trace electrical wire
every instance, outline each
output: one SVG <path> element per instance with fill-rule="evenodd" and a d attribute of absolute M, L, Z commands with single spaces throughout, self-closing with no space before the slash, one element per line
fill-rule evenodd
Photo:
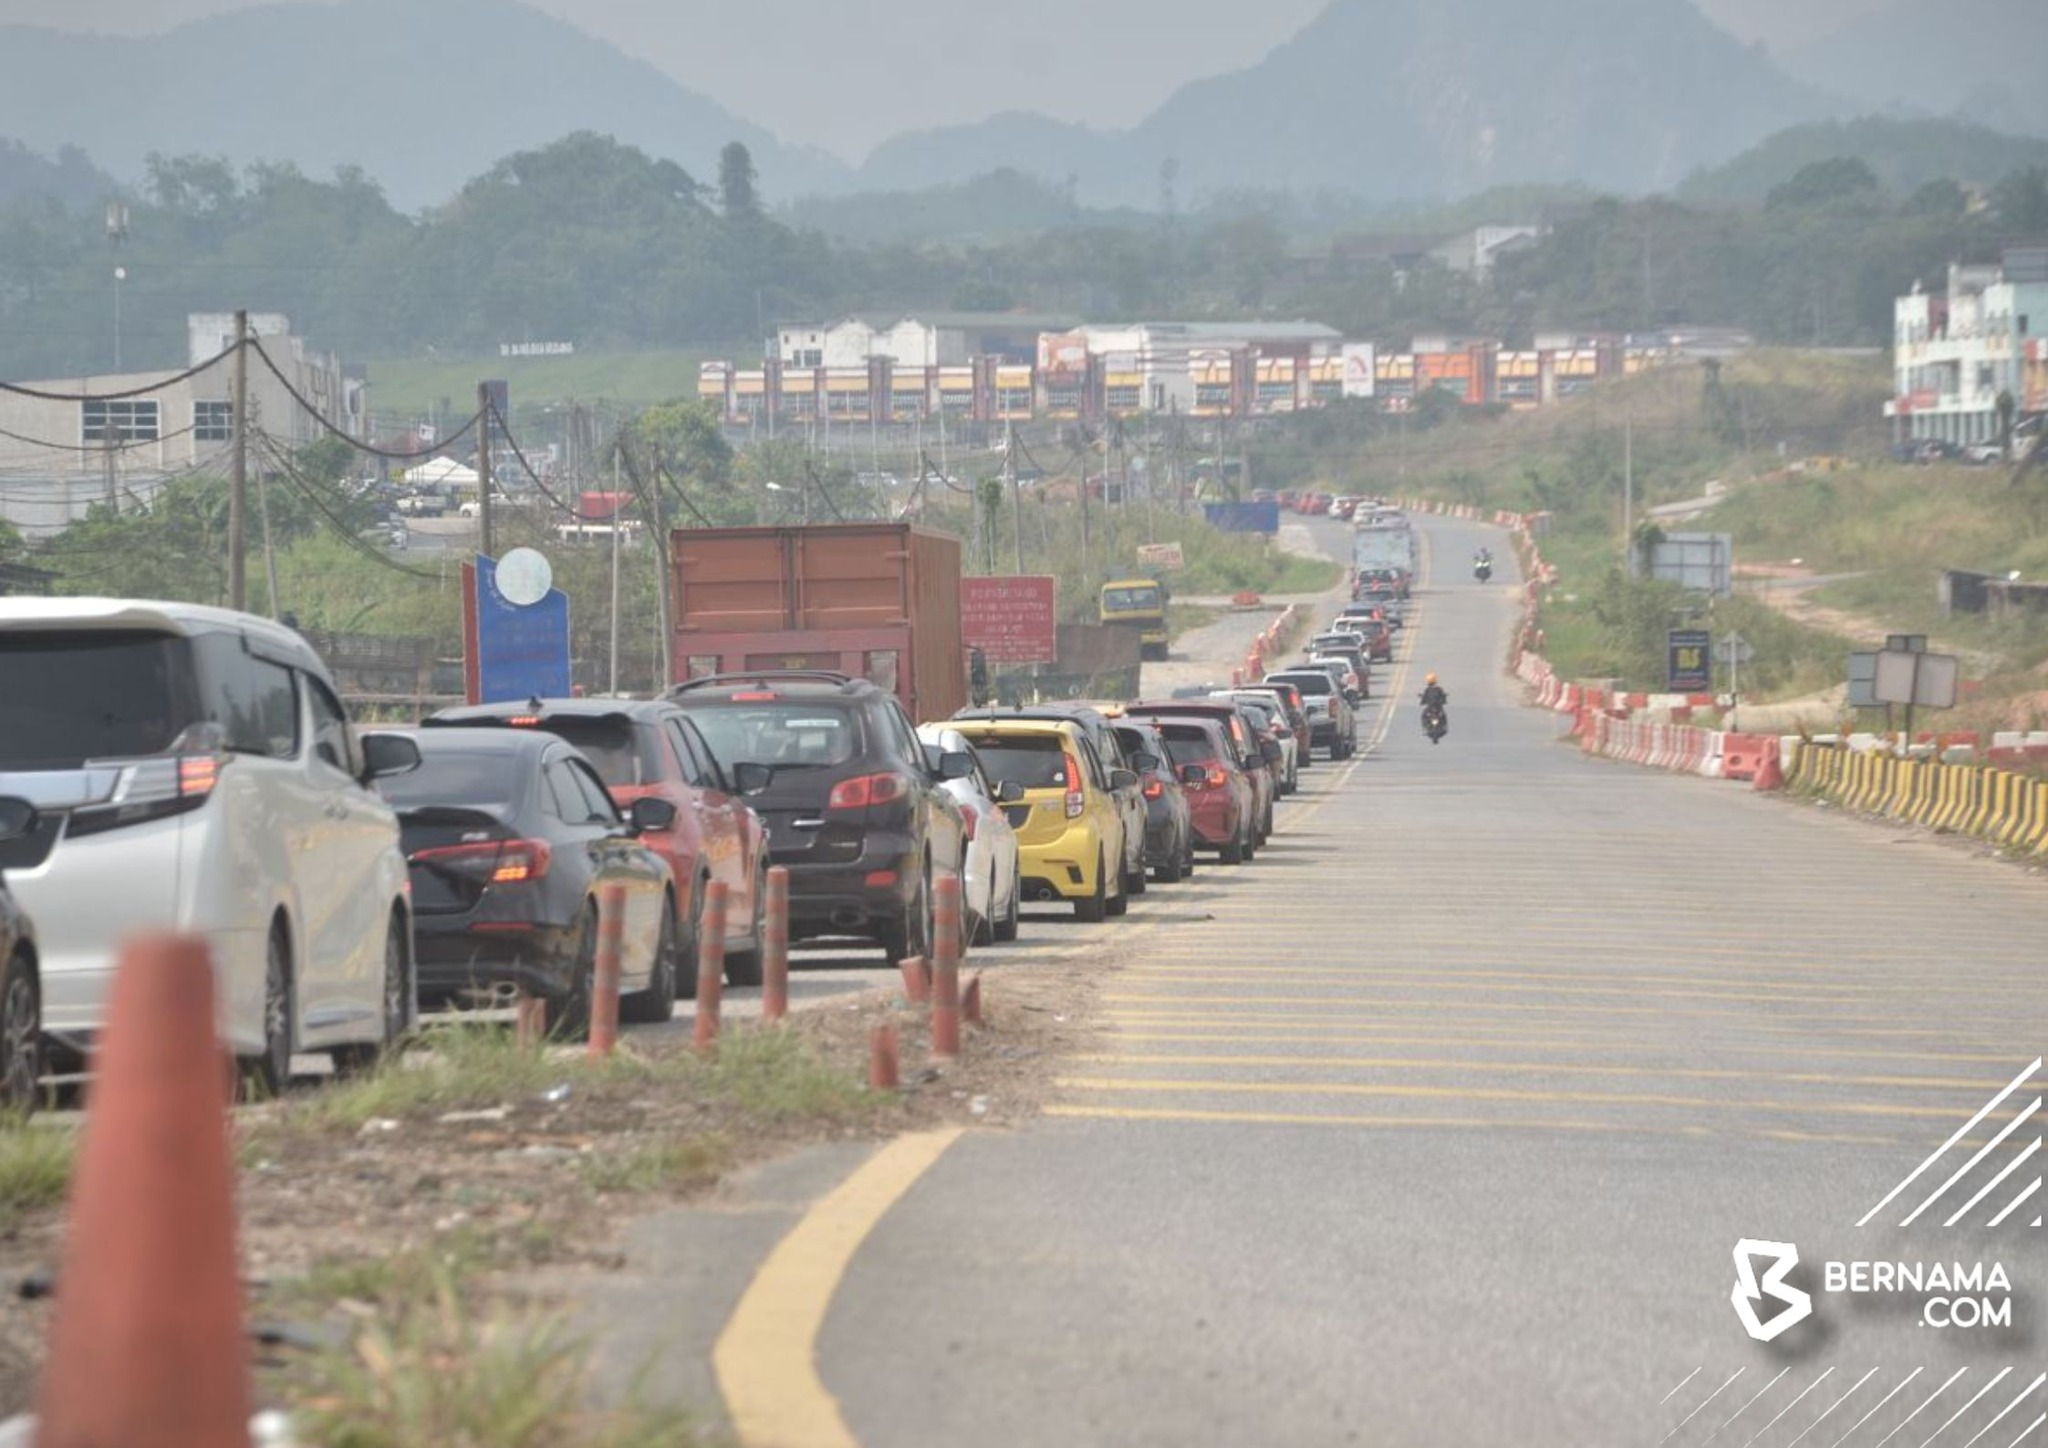
<path fill-rule="evenodd" d="M 210 359 L 143 387 L 104 393 L 58 393 L 14 383 L 0 382 L 0 392 L 54 402 L 79 402 L 126 400 L 147 396 L 167 389 L 210 369 L 233 355 L 245 343 L 237 342 Z"/>
<path fill-rule="evenodd" d="M 329 420 L 319 407 L 304 396 L 271 357 L 259 339 L 253 338 L 248 343 L 293 401 L 326 431 L 360 453 L 393 461 L 421 461 L 435 456 L 458 441 L 479 425 L 485 417 L 485 409 L 480 409 L 452 434 L 426 447 L 410 450 L 393 450 L 380 448 L 356 438 Z"/>
<path fill-rule="evenodd" d="M 334 511 L 323 487 L 304 475 L 294 458 L 273 436 L 257 431 L 263 450 L 277 466 L 279 475 L 298 496 L 311 507 L 345 545 L 359 554 L 393 571 L 417 580 L 439 582 L 440 572 L 420 569 L 393 560 L 382 550 L 362 539 L 351 525 Z"/>
<path fill-rule="evenodd" d="M 537 490 L 556 508 L 577 523 L 606 522 L 610 516 L 605 514 L 586 514 L 579 507 L 567 503 L 550 488 L 526 456 L 508 422 L 497 408 L 494 398 L 489 403 L 490 415 L 497 428 L 497 435 L 502 437 Z"/>
<path fill-rule="evenodd" d="M 94 455 L 143 448 L 174 440 L 195 431 L 198 424 L 194 424 L 149 438 L 107 443 L 68 444 L 29 437 L 0 427 L 0 437 L 25 445 L 56 451 Z"/>

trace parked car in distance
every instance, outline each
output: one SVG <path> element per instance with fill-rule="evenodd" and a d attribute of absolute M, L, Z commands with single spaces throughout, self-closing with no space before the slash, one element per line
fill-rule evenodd
<path fill-rule="evenodd" d="M 423 728 L 503 727 L 544 731 L 568 742 L 596 769 L 616 805 L 625 812 L 640 798 L 659 797 L 675 807 L 670 826 L 645 830 L 640 840 L 666 861 L 676 885 L 677 945 L 682 966 L 676 985 L 680 996 L 694 996 L 706 897 L 714 880 L 728 888 L 725 978 L 736 986 L 761 984 L 767 868 L 766 830 L 759 816 L 744 802 L 689 715 L 665 700 L 571 698 L 473 706 L 443 710 L 425 719 Z"/>
<path fill-rule="evenodd" d="M 1285 797 L 1298 791 L 1298 743 L 1296 735 L 1278 698 L 1273 694 L 1241 689 L 1221 692 L 1212 697 L 1230 700 L 1254 717 L 1258 737 L 1272 740 L 1280 746 L 1282 756 L 1274 766 L 1278 795 Z"/>
<path fill-rule="evenodd" d="M 1311 766 L 1312 748 L 1310 726 L 1299 689 L 1287 684 L 1258 683 L 1245 685 L 1238 692 L 1273 699 L 1280 705 L 1295 735 L 1297 746 L 1294 767 L 1297 773 Z"/>
<path fill-rule="evenodd" d="M 550 1033 L 572 1037 L 588 1031 L 602 894 L 611 885 L 624 890 L 620 1019 L 657 1023 L 671 1018 L 681 968 L 673 881 L 666 863 L 640 840 L 645 832 L 670 827 L 677 809 L 666 798 L 644 797 L 622 816 L 588 758 L 551 732 L 445 727 L 370 736 L 409 740 L 421 757 L 417 769 L 382 780 L 382 793 L 398 811 L 415 906 L 421 997 L 435 1004 L 501 1005 L 514 988 L 544 1000 Z"/>
<path fill-rule="evenodd" d="M 0 871 L 0 976 L 0 1108 L 16 1113 L 30 1112 L 37 1102 L 44 1064 L 40 1006 L 37 993 L 38 972 L 35 934 L 29 918 L 7 888 L 4 871 Z M 0 845 L 20 838 L 36 830 L 37 813 L 26 800 L 0 796 Z"/>
<path fill-rule="evenodd" d="M 706 676 L 676 687 L 666 696 L 691 719 L 740 794 L 766 824 L 770 863 L 789 868 L 791 941 L 845 936 L 879 943 L 893 962 L 927 954 L 932 939 L 933 881 L 939 872 L 962 872 L 967 838 L 961 812 L 941 783 L 973 772 L 973 756 L 946 753 L 933 762 L 895 695 L 870 681 L 828 671 L 770 670 Z"/>
<path fill-rule="evenodd" d="M 1176 883 L 1194 870 L 1194 837 L 1191 812 L 1181 780 L 1168 757 L 1156 722 L 1124 716 L 1113 724 L 1126 756 L 1140 780 L 1141 792 L 1146 802 L 1145 857 L 1154 879 L 1162 883 Z"/>
<path fill-rule="evenodd" d="M 1254 808 L 1253 785 L 1230 740 L 1226 724 L 1214 716 L 1158 716 L 1153 718 L 1187 795 L 1197 848 L 1217 851 L 1222 863 L 1236 865 L 1251 858 L 1257 847 L 1253 832 Z"/>
<path fill-rule="evenodd" d="M 1357 635 L 1347 631 L 1334 631 L 1313 636 L 1306 651 L 1313 658 L 1334 657 L 1343 659 L 1349 666 L 1354 678 L 1349 686 L 1356 689 L 1359 701 L 1371 697 L 1370 680 L 1373 658 L 1370 646 Z"/>
<path fill-rule="evenodd" d="M 1310 724 L 1312 744 L 1327 747 L 1333 760 L 1350 758 L 1356 747 L 1354 714 L 1330 670 L 1319 667 L 1301 667 L 1275 671 L 1266 675 L 1263 683 L 1288 683 L 1300 692 Z"/>
<path fill-rule="evenodd" d="M 1112 795 L 1121 814 L 1126 851 L 1123 863 L 1123 893 L 1134 896 L 1145 894 L 1148 879 L 1144 848 L 1146 806 L 1136 774 L 1103 709 L 1084 701 L 1044 703 L 1013 709 L 969 709 L 958 712 L 956 720 L 1032 717 L 1072 720 L 1084 731 L 1105 774 L 1130 774 L 1129 783 L 1112 787 Z"/>
<path fill-rule="evenodd" d="M 323 662 L 297 632 L 253 615 L 183 603 L 113 599 L 0 597 L 0 795 L 24 798 L 39 812 L 34 829 L 0 847 L 10 888 L 37 923 L 38 992 L 44 1032 L 66 1057 L 82 1053 L 99 1028 L 120 940 L 143 930 L 180 930 L 204 935 L 213 951 L 221 1035 L 257 1091 L 280 1091 L 297 1052 L 329 1052 L 339 1065 L 361 1064 L 404 1036 L 413 1023 L 412 918 L 397 821 L 371 782 L 414 761 L 409 745 L 360 745 Z"/>
<path fill-rule="evenodd" d="M 1249 843 L 1253 851 L 1270 836 L 1278 793 L 1278 779 L 1275 763 L 1280 757 L 1279 745 L 1263 736 L 1249 709 L 1228 698 L 1197 701 L 1142 701 L 1129 707 L 1130 714 L 1155 718 L 1184 717 L 1210 718 L 1222 725 L 1232 761 L 1243 770 L 1252 789 Z"/>
<path fill-rule="evenodd" d="M 1072 716 L 1004 714 L 993 717 L 959 719 L 953 724 L 972 746 L 987 772 L 999 782 L 1019 785 L 1023 798 L 1004 806 L 1017 837 L 1026 900 L 1070 902 L 1079 921 L 1094 922 L 1127 913 L 1125 815 L 1116 791 L 1139 787 L 1135 774 L 1104 761 L 1081 722 Z"/>
<path fill-rule="evenodd" d="M 1022 890 L 1018 844 L 1004 806 L 1021 802 L 1025 792 L 1013 782 L 998 783 L 989 776 L 968 740 L 950 725 L 919 725 L 917 735 L 933 758 L 965 753 L 976 758 L 973 772 L 946 780 L 943 786 L 961 810 L 966 839 L 962 884 L 966 931 L 975 945 L 1016 939 L 1019 929 Z"/>

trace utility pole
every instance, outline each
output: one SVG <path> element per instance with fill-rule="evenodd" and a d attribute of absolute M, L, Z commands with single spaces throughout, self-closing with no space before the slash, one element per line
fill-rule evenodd
<path fill-rule="evenodd" d="M 1624 527 L 1625 575 L 1632 580 L 1637 574 L 1636 548 L 1633 533 L 1633 447 L 1632 414 L 1625 414 L 1624 431 Z"/>
<path fill-rule="evenodd" d="M 620 444 L 615 440 L 610 514 L 611 538 L 609 693 L 615 697 L 619 690 L 620 576 L 621 534 L 624 524 L 620 490 Z"/>
<path fill-rule="evenodd" d="M 235 314 L 235 346 L 233 370 L 231 481 L 229 503 L 229 605 L 236 610 L 246 610 L 247 445 L 248 439 L 247 344 L 247 310 L 237 310 Z"/>
<path fill-rule="evenodd" d="M 1015 573 L 1021 577 L 1024 572 L 1023 537 L 1023 523 L 1021 503 L 1021 490 L 1016 463 L 1016 437 L 1013 423 L 1006 423 L 1006 435 L 1004 469 L 1012 493 L 1015 529 Z"/>
<path fill-rule="evenodd" d="M 477 391 L 479 413 L 477 446 L 479 490 L 478 516 L 479 520 L 479 552 L 486 557 L 496 557 L 493 548 L 492 481 L 492 444 L 491 413 L 492 401 L 488 384 L 480 381 Z"/>

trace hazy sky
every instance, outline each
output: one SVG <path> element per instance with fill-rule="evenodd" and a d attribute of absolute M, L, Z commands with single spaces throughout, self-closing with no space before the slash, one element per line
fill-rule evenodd
<path fill-rule="evenodd" d="M 857 161 L 877 142 L 900 131 L 1022 108 L 1102 126 L 1131 125 L 1187 79 L 1247 65 L 1300 29 L 1328 0 L 1031 0 L 1032 32 L 1016 35 L 1017 8 L 962 0 L 889 0 L 881 6 L 846 0 L 756 0 L 740 5 L 701 0 L 528 0 L 633 53 L 790 141 L 814 143 Z M 0 19 L 69 29 L 138 34 L 266 0 L 0 0 Z M 1702 8 L 1736 34 L 1783 49 L 1817 38 L 1847 19 L 1881 10 L 1897 0 L 1698 0 Z"/>

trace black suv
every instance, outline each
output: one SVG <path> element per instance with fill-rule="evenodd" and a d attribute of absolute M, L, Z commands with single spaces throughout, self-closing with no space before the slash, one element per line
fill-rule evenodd
<path fill-rule="evenodd" d="M 944 754 L 923 746 L 895 696 L 866 680 L 823 671 L 764 671 L 697 678 L 671 690 L 666 697 L 689 716 L 727 775 L 767 825 L 769 861 L 790 871 L 790 936 L 793 941 L 830 936 L 862 937 L 880 943 L 894 961 L 927 953 L 932 936 L 933 878 L 963 869 L 966 834 L 960 811 L 940 783 L 974 773 L 971 754 Z"/>

